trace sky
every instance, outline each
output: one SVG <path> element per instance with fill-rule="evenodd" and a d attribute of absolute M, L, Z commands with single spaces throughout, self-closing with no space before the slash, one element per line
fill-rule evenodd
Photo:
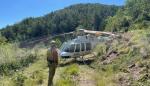
<path fill-rule="evenodd" d="M 37 17 L 45 15 L 53 11 L 65 8 L 66 7 L 74 4 L 83 3 L 98 3 L 110 5 L 124 5 L 125 1 L 126 0 L 0 0 L 0 28 L 6 27 L 8 25 L 12 25 L 19 22 L 24 19 L 28 17 Z"/>

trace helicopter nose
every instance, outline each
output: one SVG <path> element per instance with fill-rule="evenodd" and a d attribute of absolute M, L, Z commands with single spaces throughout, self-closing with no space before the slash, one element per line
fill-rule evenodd
<path fill-rule="evenodd" d="M 61 52 L 60 56 L 64 56 L 66 53 L 67 52 Z"/>
<path fill-rule="evenodd" d="M 61 52 L 60 56 L 71 56 L 72 54 L 68 52 Z"/>
<path fill-rule="evenodd" d="M 63 58 L 70 58 L 71 56 L 71 54 L 67 52 L 61 52 L 60 56 Z"/>

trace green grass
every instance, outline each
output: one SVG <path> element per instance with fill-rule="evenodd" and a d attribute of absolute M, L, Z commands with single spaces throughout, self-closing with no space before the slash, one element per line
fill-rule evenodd
<path fill-rule="evenodd" d="M 116 86 L 116 84 L 114 80 L 115 76 L 115 75 L 117 72 L 115 68 L 113 67 L 116 65 L 104 65 L 106 66 L 102 65 L 100 65 L 102 66 L 97 69 L 97 73 L 96 71 L 95 74 L 94 78 L 96 82 L 96 85 L 99 86 Z"/>
<path fill-rule="evenodd" d="M 38 71 L 34 71 L 30 77 L 29 77 L 23 82 L 24 86 L 29 86 L 42 85 L 44 83 L 44 79 L 45 77 L 43 73 L 43 71 L 42 71 L 36 70 Z"/>
<path fill-rule="evenodd" d="M 47 85 L 48 75 L 48 68 L 47 66 L 46 61 L 43 56 L 43 59 L 38 60 L 33 63 L 33 64 L 26 68 L 25 67 L 23 71 L 18 71 L 14 73 L 12 74 L 14 75 L 8 76 L 3 76 L 3 77 L 0 81 L 0 85 L 3 84 L 5 86 L 30 86 L 45 85 L 43 86 Z M 10 83 L 12 84 L 9 84 Z"/>
<path fill-rule="evenodd" d="M 46 49 L 40 47 L 36 47 L 32 49 L 22 49 L 17 47 L 17 44 L 16 46 L 10 44 L 6 45 L 0 45 L 3 47 L 0 47 L 2 51 L 0 51 L 0 55 L 1 53 L 4 57 L 0 58 L 6 61 L 2 63 L 1 61 L 0 66 L 0 73 L 4 73 L 0 76 L 2 76 L 0 80 L 0 86 L 2 85 L 5 86 L 33 86 L 42 85 L 46 86 L 47 85 L 48 75 L 48 70 L 46 58 Z M 10 61 L 7 61 L 7 56 L 11 57 L 10 58 Z M 7 54 L 3 54 L 4 51 Z M 8 49 L 4 49 L 7 47 L 8 47 Z M 20 54 L 15 54 L 18 53 Z M 21 58 L 18 58 L 19 57 Z"/>
<path fill-rule="evenodd" d="M 12 76 L 13 72 L 20 70 L 18 69 L 24 69 L 22 68 L 27 67 L 32 63 L 36 61 L 36 60 L 41 58 L 42 56 L 46 58 L 46 53 L 45 49 L 36 47 L 32 49 L 19 48 L 17 44 L 12 44 L 9 43 L 5 44 L 1 44 L 0 47 L 0 75 L 9 75 L 11 74 Z"/>
<path fill-rule="evenodd" d="M 68 66 L 62 71 L 61 75 L 62 74 L 58 80 L 57 80 L 55 85 L 58 86 L 76 86 L 76 83 L 73 79 L 74 76 L 78 76 L 79 70 L 79 68 L 77 64 L 73 64 Z"/>

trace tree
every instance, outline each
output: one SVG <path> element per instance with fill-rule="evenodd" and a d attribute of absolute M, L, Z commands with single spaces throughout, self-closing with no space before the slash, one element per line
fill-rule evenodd
<path fill-rule="evenodd" d="M 25 19 L 21 22 L 5 28 L 1 30 L 2 35 L 8 39 L 9 41 L 13 41 L 17 40 L 21 41 L 34 38 L 45 36 L 47 36 L 68 32 L 74 31 L 79 25 L 82 25 L 84 28 L 92 30 L 104 30 L 103 28 L 105 19 L 109 16 L 113 16 L 120 7 L 111 5 L 93 4 L 76 4 L 78 5 L 73 5 L 68 7 L 61 10 L 56 11 L 46 15 L 42 17 L 34 18 L 30 17 Z"/>
<path fill-rule="evenodd" d="M 0 45 L 3 44 L 5 44 L 7 40 L 6 39 L 6 38 L 1 35 L 1 32 L 0 35 Z"/>
<path fill-rule="evenodd" d="M 150 0 L 127 0 L 126 3 L 126 5 L 120 10 L 118 10 L 117 14 L 114 16 L 113 17 L 109 17 L 106 21 L 107 24 L 106 25 L 105 29 L 111 31 L 124 31 L 122 32 L 126 31 L 125 32 L 129 30 L 140 29 L 148 29 L 150 26 Z"/>

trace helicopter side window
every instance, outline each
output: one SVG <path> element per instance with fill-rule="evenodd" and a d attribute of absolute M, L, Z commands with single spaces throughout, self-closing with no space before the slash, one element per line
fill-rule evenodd
<path fill-rule="evenodd" d="M 86 43 L 86 51 L 92 50 L 91 49 L 91 43 Z"/>
<path fill-rule="evenodd" d="M 81 51 L 84 51 L 85 49 L 84 43 L 81 43 Z"/>
<path fill-rule="evenodd" d="M 80 44 L 76 44 L 76 47 L 75 52 L 80 52 Z"/>
<path fill-rule="evenodd" d="M 70 52 L 74 52 L 75 46 L 75 44 L 72 44 L 70 47 Z"/>

